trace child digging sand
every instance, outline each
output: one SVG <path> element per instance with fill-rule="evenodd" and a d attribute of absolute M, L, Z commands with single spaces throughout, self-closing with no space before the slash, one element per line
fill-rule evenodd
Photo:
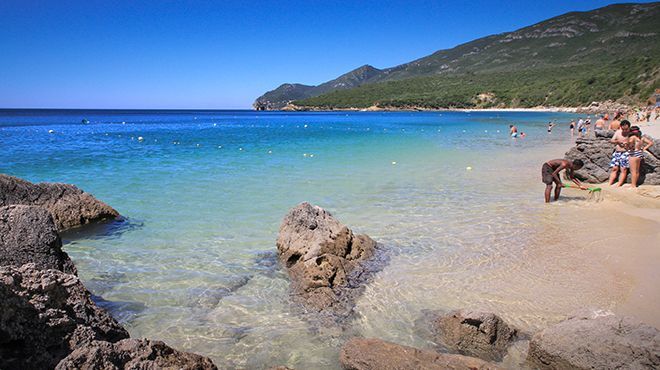
<path fill-rule="evenodd" d="M 569 179 L 573 181 L 580 189 L 586 189 L 574 176 L 574 171 L 580 169 L 584 165 L 582 161 L 578 159 L 571 162 L 567 160 L 559 159 L 554 159 L 544 163 L 542 166 L 542 182 L 546 184 L 545 195 L 545 202 L 549 204 L 553 183 L 555 183 L 554 200 L 557 201 L 560 195 L 561 190 L 564 185 L 560 179 L 559 174 L 562 170 L 566 170 L 566 173 Z"/>

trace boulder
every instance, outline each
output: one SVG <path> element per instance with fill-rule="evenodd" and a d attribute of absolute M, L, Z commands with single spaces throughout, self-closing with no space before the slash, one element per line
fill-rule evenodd
<path fill-rule="evenodd" d="M 360 285 L 360 274 L 363 270 L 361 265 L 375 253 L 376 242 L 366 235 L 356 235 L 346 226 L 341 223 L 325 210 L 307 203 L 302 203 L 290 211 L 282 222 L 277 240 L 278 256 L 291 278 L 292 290 L 297 297 L 301 298 L 304 305 L 309 309 L 320 312 L 329 308 L 343 306 L 336 303 L 345 302 L 350 294 L 346 295 L 346 291 L 356 288 Z"/>
<path fill-rule="evenodd" d="M 498 316 L 492 313 L 474 310 L 456 310 L 444 315 L 439 316 L 431 323 L 435 341 L 444 346 L 449 350 L 491 361 L 500 361 L 507 351 L 507 347 L 517 338 L 517 330 L 510 327 Z"/>
<path fill-rule="evenodd" d="M 460 355 L 439 353 L 396 344 L 377 339 L 351 338 L 342 348 L 340 352 L 340 361 L 344 369 L 351 370 L 379 370 L 410 369 L 447 370 L 445 369 L 465 370 L 488 369 L 497 369 L 497 366 L 479 359 Z"/>
<path fill-rule="evenodd" d="M 600 183 L 608 180 L 609 176 L 609 165 L 614 148 L 614 145 L 609 141 L 613 134 L 613 131 L 596 131 L 595 137 L 583 138 L 577 138 L 574 146 L 565 155 L 565 159 L 570 160 L 581 159 L 584 163 L 584 167 L 575 172 L 576 177 L 582 181 L 590 183 Z M 641 167 L 640 184 L 655 185 L 660 185 L 660 142 L 654 139 L 654 145 L 649 148 L 648 152 L 644 152 L 644 160 Z M 630 181 L 630 173 L 627 180 Z"/>
<path fill-rule="evenodd" d="M 0 267 L 0 368 L 5 369 L 30 368 L 53 368 L 65 357 L 75 349 L 96 340 L 101 340 L 113 342 L 128 338 L 128 332 L 120 325 L 104 310 L 96 306 L 90 298 L 90 294 L 75 275 L 67 274 L 55 269 L 41 270 L 34 264 L 26 264 L 20 267 L 7 266 Z"/>
<path fill-rule="evenodd" d="M 46 209 L 33 206 L 13 205 L 0 208 L 0 266 L 12 265 L 17 266 L 32 262 L 40 269 L 56 269 L 66 273 L 77 275 L 77 269 L 69 257 L 62 249 L 62 243 L 51 215 Z"/>
<path fill-rule="evenodd" d="M 50 212 L 59 231 L 106 219 L 113 219 L 119 216 L 118 212 L 103 202 L 73 185 L 58 183 L 40 183 L 36 184 L 11 176 L 0 174 L 0 206 L 17 205 L 31 205 L 45 208 Z"/>
<path fill-rule="evenodd" d="M 209 358 L 192 353 L 179 351 L 170 347 L 163 342 L 144 339 L 126 339 L 113 343 L 102 341 L 95 341 L 87 345 L 78 348 L 58 363 L 55 370 L 91 370 L 154 369 L 216 370 L 217 368 Z"/>
<path fill-rule="evenodd" d="M 540 369 L 660 369 L 660 331 L 652 327 L 630 318 L 616 316 L 612 314 L 596 312 L 575 315 L 534 335 L 530 341 L 527 362 L 532 368 Z"/>

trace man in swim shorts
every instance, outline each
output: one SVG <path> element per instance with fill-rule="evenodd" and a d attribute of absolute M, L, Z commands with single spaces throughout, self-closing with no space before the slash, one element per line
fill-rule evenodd
<path fill-rule="evenodd" d="M 561 190 L 564 185 L 560 178 L 559 174 L 562 170 L 566 170 L 566 173 L 569 179 L 573 181 L 581 190 L 586 188 L 574 177 L 574 171 L 582 168 L 584 164 L 581 160 L 577 159 L 571 162 L 563 159 L 554 159 L 544 163 L 542 166 L 541 176 L 542 174 L 542 182 L 546 185 L 545 194 L 545 202 L 549 204 L 553 185 L 554 182 L 555 186 L 554 195 L 554 200 L 557 201 L 560 195 Z"/>
<path fill-rule="evenodd" d="M 631 124 L 627 119 L 620 122 L 620 128 L 616 131 L 610 141 L 615 146 L 609 166 L 611 169 L 609 180 L 609 185 L 612 185 L 619 179 L 617 186 L 622 186 L 627 177 L 629 166 L 629 153 L 626 147 Z"/>

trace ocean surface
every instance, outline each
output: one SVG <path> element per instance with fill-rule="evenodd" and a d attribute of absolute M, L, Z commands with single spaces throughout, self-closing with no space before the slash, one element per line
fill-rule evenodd
<path fill-rule="evenodd" d="M 531 330 L 587 302 L 608 302 L 598 286 L 537 263 L 544 249 L 563 241 L 558 229 L 562 214 L 544 207 L 540 171 L 542 161 L 561 156 L 571 143 L 568 122 L 574 115 L 560 113 L 446 112 L 364 112 L 298 113 L 240 111 L 144 111 L 0 110 L 0 172 L 34 181 L 73 183 L 119 210 L 126 220 L 64 234 L 65 248 L 78 267 L 81 278 L 99 302 L 126 326 L 132 336 L 163 340 L 174 347 L 211 356 L 220 368 L 264 368 L 281 364 L 299 368 L 337 368 L 338 349 L 349 334 L 369 336 L 427 348 L 430 344 L 421 319 L 427 311 L 442 311 L 476 305 L 496 310 L 519 327 Z M 304 200 L 323 207 L 359 233 L 366 233 L 379 242 L 390 260 L 358 300 L 350 334 L 312 326 L 289 301 L 287 275 L 277 266 L 275 242 L 280 223 L 288 210 Z M 528 137 L 513 140 L 508 134 L 508 124 L 516 124 Z M 545 128 L 552 119 L 559 124 L 550 135 Z M 561 262 L 562 254 L 546 258 Z"/>

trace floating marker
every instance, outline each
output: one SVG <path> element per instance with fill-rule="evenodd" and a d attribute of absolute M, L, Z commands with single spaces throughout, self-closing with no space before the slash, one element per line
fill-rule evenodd
<path fill-rule="evenodd" d="M 395 165 L 398 163 L 395 161 L 390 162 L 393 164 L 391 165 Z"/>
<path fill-rule="evenodd" d="M 487 131 L 489 130 L 484 130 L 485 133 L 489 132 Z"/>
<path fill-rule="evenodd" d="M 243 151 L 243 150 L 242 146 L 240 149 L 239 147 L 239 151 Z"/>
<path fill-rule="evenodd" d="M 218 145 L 218 149 L 221 149 L 222 148 L 221 144 L 219 147 Z"/>
<path fill-rule="evenodd" d="M 310 154 L 310 157 L 314 157 L 314 154 Z"/>
<path fill-rule="evenodd" d="M 268 154 L 272 154 L 272 150 L 270 150 L 269 149 Z"/>
<path fill-rule="evenodd" d="M 305 153 L 304 152 L 303 157 L 307 157 L 308 155 L 309 154 Z"/>
<path fill-rule="evenodd" d="M 306 124 L 305 123 L 304 128 L 307 128 L 309 126 Z"/>
<path fill-rule="evenodd" d="M 139 138 L 138 136 L 138 141 L 143 141 L 144 139 L 144 138 L 140 136 Z"/>
<path fill-rule="evenodd" d="M 469 167 L 465 167 L 467 168 L 465 169 L 469 171 L 473 169 L 472 168 L 471 166 L 467 166 Z"/>
<path fill-rule="evenodd" d="M 200 147 L 200 144 L 196 144 L 196 147 Z"/>
<path fill-rule="evenodd" d="M 49 134 L 51 134 L 55 133 L 55 131 L 51 129 L 51 130 L 48 131 Z"/>
<path fill-rule="evenodd" d="M 467 131 L 465 130 L 461 131 L 464 133 Z"/>
<path fill-rule="evenodd" d="M 214 122 L 213 127 L 217 127 L 217 124 L 215 123 Z"/>

